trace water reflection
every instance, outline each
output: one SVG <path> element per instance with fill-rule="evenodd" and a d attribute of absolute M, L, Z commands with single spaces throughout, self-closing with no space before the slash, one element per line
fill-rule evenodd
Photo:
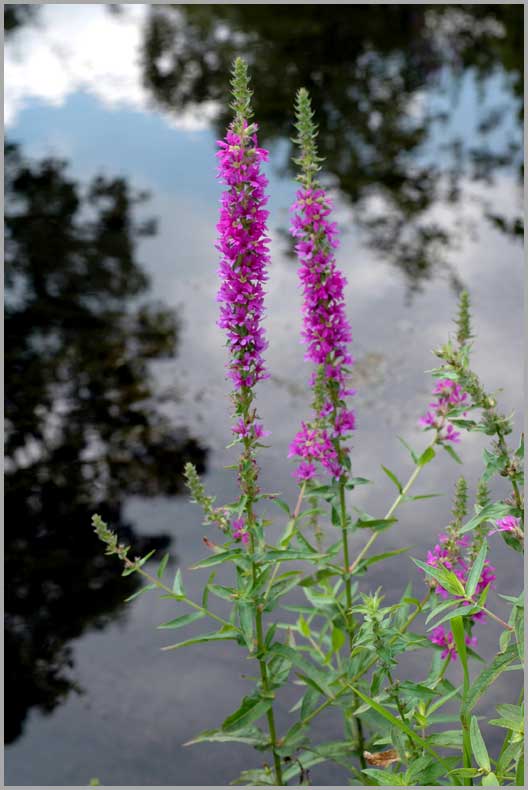
<path fill-rule="evenodd" d="M 69 178 L 65 163 L 51 159 L 28 163 L 17 145 L 6 144 L 6 308 L 6 507 L 6 741 L 11 742 L 20 735 L 28 712 L 33 706 L 49 712 L 76 687 L 70 642 L 89 628 L 101 628 L 121 611 L 124 598 L 136 589 L 136 577 L 121 578 L 113 561 L 102 556 L 100 545 L 88 528 L 89 514 L 98 509 L 139 552 L 167 546 L 171 537 L 165 533 L 143 538 L 123 518 L 124 499 L 132 494 L 147 496 L 178 494 L 182 487 L 182 465 L 190 459 L 203 469 L 207 452 L 184 430 L 177 431 L 163 415 L 149 375 L 149 364 L 176 355 L 178 325 L 172 312 L 142 300 L 149 283 L 134 255 L 137 240 L 156 231 L 152 221 L 138 223 L 135 216 L 146 195 L 136 195 L 124 179 L 96 177 L 86 188 Z"/>
<path fill-rule="evenodd" d="M 147 20 L 143 48 L 144 83 L 164 110 L 178 114 L 190 106 L 218 102 L 218 129 L 224 129 L 229 113 L 226 75 L 235 56 L 241 54 L 249 61 L 255 90 L 254 106 L 264 140 L 288 140 L 291 135 L 291 111 L 294 92 L 304 84 L 312 94 L 327 171 L 355 209 L 355 217 L 369 244 L 404 272 L 411 290 L 419 289 L 435 267 L 447 265 L 449 249 L 460 241 L 453 227 L 434 214 L 433 209 L 461 207 L 466 196 L 465 181 L 488 183 L 501 171 L 515 169 L 520 173 L 521 153 L 519 127 L 522 104 L 522 9 L 516 5 L 352 6 L 283 6 L 235 5 L 153 5 Z M 448 126 L 454 110 L 447 95 L 440 100 L 443 91 L 459 89 L 468 73 L 479 81 L 481 113 L 473 136 L 466 127 L 463 138 Z M 499 229 L 514 236 L 522 234 L 521 217 L 507 218 L 485 205 L 484 212 Z M 491 75 L 504 76 L 504 91 L 499 100 Z M 454 285 L 459 284 L 456 272 L 450 271 Z"/>

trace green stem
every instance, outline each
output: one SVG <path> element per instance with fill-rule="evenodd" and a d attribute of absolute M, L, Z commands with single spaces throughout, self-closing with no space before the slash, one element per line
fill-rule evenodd
<path fill-rule="evenodd" d="M 329 698 L 317 708 L 305 717 L 300 723 L 302 727 L 307 724 L 349 690 L 346 685 L 333 696 Z M 424 598 L 420 601 L 415 610 L 409 617 L 397 634 L 390 639 L 388 644 L 390 645 L 394 643 L 400 634 L 405 633 L 415 619 L 421 612 L 428 601 L 432 593 L 428 591 Z M 354 675 L 348 682 L 354 683 L 366 674 L 378 660 L 377 655 L 367 663 L 365 667 Z M 347 680 L 346 672 L 338 680 Z"/>
<path fill-rule="evenodd" d="M 510 625 L 503 620 L 498 616 L 488 609 L 480 604 L 471 597 L 467 597 L 466 600 L 471 604 L 477 607 L 495 621 L 499 624 L 506 630 L 514 633 L 514 627 Z"/>
<path fill-rule="evenodd" d="M 346 611 L 346 616 L 345 620 L 349 643 L 350 654 L 353 648 L 354 632 L 355 628 L 351 617 L 352 601 L 351 582 L 349 570 L 350 563 L 348 537 L 348 531 L 344 480 L 342 479 L 339 486 L 340 502 L 340 511 L 343 551 L 343 560 L 344 564 L 343 575 L 345 587 Z M 362 768 L 366 768 L 366 761 L 364 755 L 364 748 L 365 744 L 362 723 L 359 717 L 353 715 L 353 720 L 356 732 L 356 737 L 360 763 Z M 359 704 L 359 699 L 355 694 L 356 708 Z"/>
<path fill-rule="evenodd" d="M 257 655 L 259 664 L 262 688 L 265 695 L 269 698 L 271 694 L 267 666 L 265 659 L 265 645 L 263 633 L 262 614 L 263 605 L 261 601 L 255 600 L 255 626 L 257 642 Z M 273 706 L 272 704 L 266 714 L 273 758 L 276 784 L 281 787 L 283 783 L 281 760 L 277 750 L 277 737 Z M 255 551 L 255 539 L 254 532 L 255 518 L 253 510 L 253 498 L 249 496 L 246 508 L 247 518 L 247 526 L 250 537 L 250 546 L 252 558 Z M 258 570 L 256 562 L 251 558 L 253 587 L 255 587 L 258 579 Z"/>
<path fill-rule="evenodd" d="M 264 645 L 262 619 L 262 612 L 259 604 L 257 606 L 255 620 L 256 624 L 257 642 L 257 646 L 262 686 L 266 696 L 270 695 L 269 681 L 266 662 L 262 656 L 264 649 Z M 277 736 L 273 708 L 272 705 L 266 713 L 267 718 L 273 757 L 276 783 L 279 787 L 283 785 L 282 769 L 280 756 L 277 752 Z"/>
<path fill-rule="evenodd" d="M 209 617 L 225 626 L 232 628 L 233 624 L 186 597 L 181 599 L 188 605 L 197 610 L 202 612 Z M 142 568 L 135 569 L 142 576 L 160 589 L 174 597 L 174 593 L 172 589 L 163 583 L 158 579 L 152 576 Z M 125 558 L 125 564 L 127 567 L 131 567 L 135 564 L 131 561 Z"/>
<path fill-rule="evenodd" d="M 523 509 L 523 504 L 522 497 L 520 493 L 519 489 L 515 480 L 512 472 L 508 472 L 514 494 L 514 497 L 518 508 L 522 511 Z M 497 434 L 499 447 L 502 452 L 507 456 L 509 461 L 510 456 L 508 448 L 502 431 L 497 430 Z"/>
<path fill-rule="evenodd" d="M 384 517 L 386 519 L 391 517 L 410 489 L 416 480 L 423 466 L 424 465 L 417 465 L 405 485 L 394 501 Z M 352 564 L 349 569 L 350 573 L 353 573 L 363 558 L 381 534 L 379 531 L 373 533 L 365 545 Z M 438 437 L 435 437 L 435 440 L 431 443 L 430 448 L 432 449 L 436 443 Z"/>

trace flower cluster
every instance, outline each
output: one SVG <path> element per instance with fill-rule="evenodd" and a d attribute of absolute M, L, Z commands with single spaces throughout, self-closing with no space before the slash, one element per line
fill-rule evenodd
<path fill-rule="evenodd" d="M 437 568 L 442 567 L 453 572 L 465 587 L 469 571 L 469 565 L 463 551 L 470 548 L 470 541 L 466 535 L 460 536 L 441 534 L 438 542 L 434 547 L 432 551 L 428 551 L 426 562 L 429 566 Z M 432 631 L 431 642 L 444 646 L 443 658 L 449 655 L 452 660 L 457 657 L 452 632 L 446 632 L 442 625 Z M 496 576 L 494 572 L 495 568 L 486 559 L 474 593 L 477 597 L 489 586 L 493 587 Z M 448 599 L 450 595 L 448 591 L 435 581 L 434 591 L 441 598 Z M 469 619 L 474 622 L 485 620 L 485 613 L 476 611 Z M 472 637 L 470 642 L 466 640 L 468 645 L 477 645 L 477 639 Z M 468 601 L 461 605 L 471 605 Z"/>
<path fill-rule="evenodd" d="M 301 155 L 299 160 L 302 170 L 300 177 L 302 186 L 291 209 L 293 214 L 290 232 L 296 242 L 295 248 L 300 265 L 299 278 L 303 296 L 303 326 L 301 337 L 307 348 L 305 358 L 318 367 L 310 382 L 314 392 L 314 417 L 309 426 L 303 423 L 290 448 L 289 457 L 298 456 L 302 461 L 294 475 L 301 481 L 313 478 L 317 472 L 316 461 L 335 478 L 340 478 L 345 471 L 344 460 L 348 452 L 344 443 L 355 427 L 355 414 L 347 406 L 345 399 L 355 393 L 347 384 L 348 369 L 354 361 L 347 348 L 352 339 L 351 330 L 346 314 L 344 295 L 346 279 L 336 266 L 334 251 L 338 246 L 336 223 L 329 221 L 333 202 L 313 178 L 319 159 L 316 153 L 315 140 L 316 135 L 309 99 L 305 91 L 300 90 L 297 101 L 297 125 Z"/>
<path fill-rule="evenodd" d="M 354 362 L 347 348 L 352 338 L 350 326 L 345 314 L 344 289 L 346 280 L 336 266 L 333 250 L 337 247 L 337 228 L 327 218 L 331 211 L 331 202 L 322 189 L 300 189 L 292 208 L 294 212 L 291 233 L 297 240 L 296 251 L 300 262 L 299 277 L 303 294 L 303 323 L 302 338 L 307 347 L 305 358 L 321 368 L 322 377 L 313 376 L 312 383 L 319 404 L 313 424 L 309 429 L 304 422 L 290 447 L 289 457 L 296 456 L 303 459 L 295 474 L 300 481 L 315 477 L 317 461 L 334 477 L 339 478 L 344 470 L 334 440 L 343 439 L 355 428 L 355 413 L 347 408 L 344 399 L 355 392 L 346 386 L 347 368 Z M 341 454 L 345 449 L 340 444 Z"/>
<path fill-rule="evenodd" d="M 246 546 L 249 542 L 249 534 L 246 529 L 245 519 L 242 517 L 232 520 L 232 535 L 235 540 L 240 541 Z"/>
<path fill-rule="evenodd" d="M 431 642 L 443 648 L 441 655 L 442 660 L 448 657 L 453 661 L 456 660 L 457 652 L 453 635 L 451 631 L 446 631 L 443 625 L 441 625 L 432 630 Z M 465 639 L 466 645 L 472 647 L 477 645 L 477 638 L 466 635 Z"/>
<path fill-rule="evenodd" d="M 456 431 L 453 425 L 448 421 L 447 416 L 452 409 L 467 406 L 468 394 L 455 382 L 447 378 L 437 381 L 432 394 L 438 397 L 428 405 L 430 410 L 420 419 L 420 424 L 428 428 L 433 428 L 437 430 L 439 434 L 439 442 L 460 443 L 460 432 Z"/>
<path fill-rule="evenodd" d="M 502 532 L 512 533 L 516 537 L 523 539 L 524 535 L 520 525 L 520 519 L 510 515 L 496 521 L 496 527 L 488 533 L 490 536 L 497 533 Z"/>
<path fill-rule="evenodd" d="M 266 221 L 269 213 L 264 208 L 267 202 L 265 191 L 267 179 L 260 171 L 261 162 L 268 160 L 268 153 L 257 145 L 256 125 L 248 126 L 246 121 L 239 133 L 232 126 L 227 132 L 225 141 L 219 141 L 219 179 L 228 187 L 222 194 L 217 246 L 222 255 L 219 272 L 221 285 L 217 298 L 221 305 L 219 325 L 226 332 L 231 358 L 228 364 L 228 374 L 238 389 L 253 387 L 258 381 L 268 377 L 262 354 L 267 346 L 262 326 L 264 295 L 264 284 L 267 279 L 266 269 L 269 261 Z"/>

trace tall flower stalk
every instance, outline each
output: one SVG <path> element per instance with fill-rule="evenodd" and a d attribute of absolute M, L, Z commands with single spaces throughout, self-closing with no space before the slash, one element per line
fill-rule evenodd
<path fill-rule="evenodd" d="M 256 454 L 260 439 L 266 434 L 260 422 L 254 405 L 255 385 L 268 376 L 262 355 L 267 346 L 262 323 L 264 308 L 264 289 L 269 261 L 267 226 L 266 193 L 267 179 L 261 171 L 261 164 L 268 159 L 268 152 L 257 145 L 257 124 L 252 123 L 251 95 L 246 63 L 238 57 L 234 64 L 231 83 L 232 87 L 234 118 L 223 141 L 219 141 L 219 179 L 226 187 L 222 195 L 217 247 L 222 255 L 219 271 L 221 283 L 217 298 L 221 305 L 219 326 L 225 330 L 229 352 L 228 374 L 234 385 L 232 397 L 236 422 L 232 429 L 237 443 L 243 445 L 237 468 L 241 494 L 238 506 L 238 517 L 232 522 L 232 536 L 246 545 L 251 565 L 251 595 L 253 604 L 255 635 L 254 653 L 259 663 L 262 695 L 270 697 L 271 691 L 265 652 L 261 594 L 258 590 L 262 572 L 255 555 L 262 542 L 262 533 L 254 508 L 259 493 Z M 281 760 L 277 750 L 277 737 L 273 709 L 271 705 L 266 713 L 273 756 L 276 783 L 282 786 Z"/>
<path fill-rule="evenodd" d="M 317 133 L 310 97 L 306 89 L 302 88 L 297 93 L 295 106 L 298 156 L 294 161 L 300 167 L 297 179 L 301 185 L 292 208 L 292 222 L 290 231 L 296 242 L 295 248 L 299 261 L 299 278 L 303 296 L 303 317 L 302 340 L 307 347 L 305 359 L 315 365 L 311 379 L 313 416 L 309 423 L 303 422 L 290 447 L 289 455 L 300 459 L 295 475 L 301 485 L 313 480 L 321 469 L 332 477 L 338 487 L 338 508 L 342 539 L 343 561 L 343 579 L 345 591 L 346 614 L 345 623 L 351 652 L 353 647 L 354 623 L 352 616 L 352 592 L 348 535 L 350 524 L 347 514 L 345 493 L 350 471 L 349 447 L 347 441 L 355 428 L 355 415 L 345 400 L 356 393 L 349 385 L 350 368 L 355 362 L 348 349 L 353 336 L 346 312 L 344 293 L 346 279 L 337 266 L 335 256 L 338 245 L 337 224 L 331 221 L 332 202 L 316 176 L 323 158 L 319 157 L 316 143 Z M 361 722 L 355 718 L 358 746 L 363 762 L 363 739 Z"/>

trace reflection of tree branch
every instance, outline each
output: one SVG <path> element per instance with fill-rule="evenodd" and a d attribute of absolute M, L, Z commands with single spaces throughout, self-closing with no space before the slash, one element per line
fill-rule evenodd
<path fill-rule="evenodd" d="M 174 112 L 209 101 L 218 102 L 218 127 L 227 123 L 226 74 L 234 57 L 242 54 L 250 64 L 253 77 L 255 113 L 263 140 L 289 139 L 292 98 L 300 84 L 309 88 L 319 123 L 319 144 L 326 158 L 325 167 L 351 205 L 368 244 L 405 273 L 411 291 L 419 289 L 434 268 L 446 265 L 447 253 L 456 240 L 456 231 L 430 218 L 434 206 L 461 204 L 465 199 L 464 178 L 481 179 L 500 169 L 515 167 L 520 155 L 519 146 L 497 150 L 486 143 L 486 136 L 498 130 L 497 124 L 520 107 L 522 52 L 522 10 L 515 6 L 397 6 L 340 8 L 277 6 L 271 16 L 264 5 L 153 5 L 142 42 L 144 83 L 165 111 Z M 470 132 L 471 146 L 460 140 L 440 144 L 445 153 L 426 164 L 421 160 L 424 145 L 451 113 L 429 107 L 422 97 L 443 87 L 446 69 L 461 86 L 463 76 L 471 68 L 485 92 L 487 77 L 500 69 L 509 76 L 510 101 L 507 111 L 482 103 L 478 145 Z M 380 209 L 373 215 L 370 199 L 375 196 Z M 454 158 L 447 160 L 448 146 Z"/>
<path fill-rule="evenodd" d="M 96 178 L 85 191 L 67 177 L 65 164 L 54 160 L 26 163 L 17 146 L 6 145 L 6 358 L 6 536 L 6 685 L 7 703 L 6 734 L 9 742 L 19 737 L 29 708 L 51 711 L 75 686 L 69 642 L 89 628 L 102 628 L 121 612 L 124 598 L 136 589 L 134 577 L 118 578 L 107 558 L 101 557 L 96 537 L 80 527 L 96 508 L 143 552 L 169 545 L 171 536 L 160 534 L 142 538 L 122 518 L 125 497 L 177 494 L 182 488 L 182 468 L 189 459 L 203 469 L 206 452 L 183 428 L 176 430 L 156 408 L 156 393 L 150 379 L 148 362 L 176 355 L 179 326 L 172 312 L 158 304 L 137 304 L 149 284 L 135 257 L 136 239 L 153 229 L 135 222 L 133 209 L 145 197 L 134 193 L 124 179 Z"/>

